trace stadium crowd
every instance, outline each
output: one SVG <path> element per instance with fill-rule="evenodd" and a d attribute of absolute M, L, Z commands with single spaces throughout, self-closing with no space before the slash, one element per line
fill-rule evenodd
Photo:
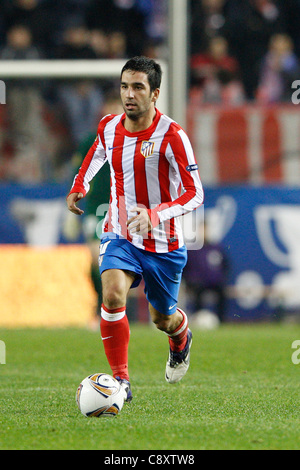
<path fill-rule="evenodd" d="M 300 0 L 189 0 L 190 20 L 190 100 L 196 103 L 221 103 L 238 104 L 255 100 L 265 103 L 283 102 L 290 98 L 290 88 L 292 81 L 299 77 L 300 39 Z M 33 59 L 99 59 L 126 58 L 140 54 L 166 59 L 168 54 L 167 39 L 168 0 L 2 0 L 0 4 L 0 60 Z M 113 82 L 77 80 L 57 82 L 45 81 L 35 82 L 18 79 L 7 82 L 7 106 L 0 106 L 0 181 L 32 182 L 63 181 L 70 176 L 71 157 L 82 140 L 95 128 L 107 96 L 112 92 Z"/>

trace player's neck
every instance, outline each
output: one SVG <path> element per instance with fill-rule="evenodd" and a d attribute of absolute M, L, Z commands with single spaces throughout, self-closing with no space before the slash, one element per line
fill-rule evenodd
<path fill-rule="evenodd" d="M 155 108 L 151 108 L 147 114 L 140 117 L 136 120 L 132 119 L 126 115 L 124 122 L 124 126 L 127 131 L 131 133 L 134 133 L 142 131 L 148 129 L 152 124 L 156 116 L 156 108 L 154 107 Z"/>

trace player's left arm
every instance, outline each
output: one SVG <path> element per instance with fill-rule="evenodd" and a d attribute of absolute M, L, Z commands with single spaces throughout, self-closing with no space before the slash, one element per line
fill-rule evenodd
<path fill-rule="evenodd" d="M 133 207 L 131 210 L 132 213 L 136 212 L 137 214 L 129 219 L 128 218 L 127 225 L 128 229 L 132 235 L 133 234 L 136 233 L 140 235 L 145 236 L 150 232 L 153 227 L 152 225 L 150 216 L 147 209 L 145 208 L 137 207 Z"/>
<path fill-rule="evenodd" d="M 184 130 L 180 129 L 174 133 L 170 139 L 166 152 L 166 157 L 175 170 L 181 181 L 183 192 L 179 197 L 172 201 L 164 202 L 153 209 L 149 209 L 148 212 L 153 228 L 160 223 L 185 214 L 195 209 L 203 204 L 204 198 L 204 193 L 195 156 L 189 139 Z"/>

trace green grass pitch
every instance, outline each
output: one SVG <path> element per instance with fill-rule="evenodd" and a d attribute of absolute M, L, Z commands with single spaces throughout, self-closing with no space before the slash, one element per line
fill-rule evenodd
<path fill-rule="evenodd" d="M 300 338 L 300 327 L 280 324 L 262 325 L 225 325 L 214 331 L 194 331 L 190 370 L 180 383 L 173 385 L 165 383 L 164 372 L 168 351 L 167 337 L 152 326 L 132 324 L 131 329 L 130 354 L 130 369 L 134 401 L 125 405 L 119 416 L 112 418 L 85 418 L 80 414 L 75 401 L 75 393 L 78 385 L 83 378 L 94 372 L 110 372 L 105 359 L 99 333 L 79 329 L 48 330 L 40 329 L 0 330 L 0 339 L 6 344 L 6 364 L 0 365 L 0 449 L 51 449 L 145 450 L 280 449 L 300 449 L 299 394 L 300 365 L 292 362 L 292 343 Z"/>

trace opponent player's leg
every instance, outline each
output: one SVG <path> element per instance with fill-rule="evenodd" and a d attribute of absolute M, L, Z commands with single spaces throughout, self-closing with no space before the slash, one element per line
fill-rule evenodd
<path fill-rule="evenodd" d="M 190 356 L 190 350 L 192 342 L 192 334 L 188 327 L 188 319 L 184 311 L 178 308 L 176 310 L 174 314 L 163 314 L 156 309 L 149 303 L 149 309 L 152 320 L 158 329 L 165 332 L 169 338 L 169 355 L 166 367 L 165 379 L 170 383 L 175 383 L 181 380 L 184 376 L 189 368 Z"/>
<path fill-rule="evenodd" d="M 102 273 L 103 302 L 101 312 L 100 330 L 106 356 L 111 368 L 113 376 L 119 380 L 125 387 L 128 401 L 132 398 L 129 381 L 128 364 L 128 348 L 130 333 L 128 319 L 126 313 L 126 301 L 128 293 L 134 279 L 134 274 L 117 269 L 109 269 Z"/>

